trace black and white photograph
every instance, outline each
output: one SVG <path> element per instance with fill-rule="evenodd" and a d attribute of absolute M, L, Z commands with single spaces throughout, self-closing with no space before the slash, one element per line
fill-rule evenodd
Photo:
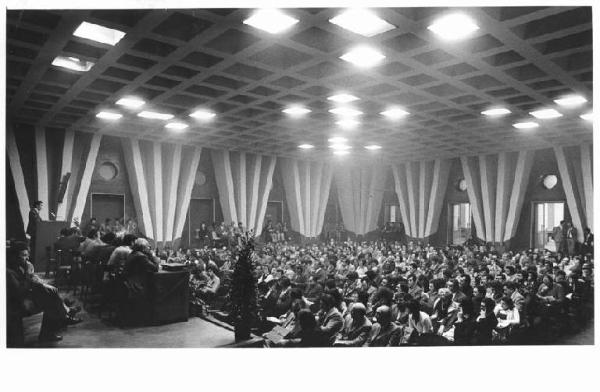
<path fill-rule="evenodd" d="M 467 347 L 485 362 L 494 353 L 574 346 L 584 351 L 595 345 L 594 279 L 593 26 L 593 4 L 539 4 L 418 5 L 405 2 L 295 6 L 259 3 L 223 8 L 218 2 L 126 3 L 125 8 L 108 8 L 100 2 L 77 4 L 70 8 L 12 2 L 5 9 L 5 153 L 4 188 L 5 234 L 5 352 L 16 353 L 84 352 L 88 349 L 157 349 L 206 349 L 232 357 L 253 351 L 262 358 L 298 353 L 332 353 L 340 360 L 375 352 L 390 357 L 426 352 L 434 374 L 436 357 Z"/>

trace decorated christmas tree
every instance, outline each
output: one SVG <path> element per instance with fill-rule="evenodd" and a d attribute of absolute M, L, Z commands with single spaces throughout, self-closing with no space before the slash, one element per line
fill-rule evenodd
<path fill-rule="evenodd" d="M 257 283 L 254 272 L 255 267 L 252 260 L 252 254 L 254 250 L 254 238 L 248 235 L 241 238 L 241 245 L 238 249 L 237 254 L 237 259 L 232 276 L 231 286 L 229 295 L 231 303 L 231 308 L 230 317 L 235 329 L 235 340 L 240 341 L 250 339 L 250 332 L 253 324 L 257 317 Z"/>

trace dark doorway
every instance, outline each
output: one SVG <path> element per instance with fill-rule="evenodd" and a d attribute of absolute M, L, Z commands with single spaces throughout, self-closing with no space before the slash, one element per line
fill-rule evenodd
<path fill-rule="evenodd" d="M 283 216 L 283 210 L 281 201 L 268 201 L 266 213 L 264 220 L 264 226 L 270 219 L 274 226 L 275 225 L 282 222 Z"/>
<path fill-rule="evenodd" d="M 201 239 L 198 234 L 202 223 L 205 223 L 209 228 L 214 221 L 214 199 L 197 199 L 191 198 L 188 212 L 182 235 L 182 246 L 190 248 L 200 247 L 202 244 Z"/>
<path fill-rule="evenodd" d="M 124 218 L 125 198 L 124 194 L 108 194 L 92 193 L 91 198 L 90 217 L 95 217 L 98 223 L 102 223 L 109 217 L 114 223 L 115 218 Z"/>

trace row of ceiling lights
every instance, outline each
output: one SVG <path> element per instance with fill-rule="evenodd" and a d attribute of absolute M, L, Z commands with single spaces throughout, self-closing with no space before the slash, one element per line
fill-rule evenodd
<path fill-rule="evenodd" d="M 361 9 L 349 9 L 329 20 L 332 23 L 366 37 L 371 37 L 393 29 L 397 27 L 382 19 L 369 10 Z M 479 28 L 475 22 L 464 14 L 456 13 L 442 16 L 427 28 L 444 40 L 457 40 L 467 37 Z M 299 21 L 276 9 L 262 9 L 256 11 L 243 23 L 273 34 L 283 32 Z M 84 21 L 74 32 L 74 36 L 110 45 L 115 45 L 125 36 L 124 32 Z M 374 66 L 386 57 L 375 49 L 359 45 L 339 58 L 361 67 Z M 344 129 L 355 128 L 359 123 L 356 118 L 363 113 L 355 108 L 341 106 L 328 110 L 341 118 L 335 123 Z M 93 67 L 94 63 L 71 57 L 58 56 L 51 64 L 82 72 L 88 71 Z M 582 96 L 568 96 L 554 101 L 560 106 L 573 107 L 588 101 Z M 143 111 L 136 114 L 142 118 L 162 120 L 171 120 L 175 117 L 171 114 L 148 111 Z M 542 109 L 529 113 L 539 119 L 548 119 L 560 117 L 563 115 L 554 109 Z M 379 113 L 391 119 L 398 119 L 410 114 L 402 108 L 393 107 Z M 132 108 L 139 108 L 146 103 L 142 100 L 133 96 L 120 99 L 117 104 Z M 348 93 L 341 93 L 327 98 L 334 102 L 344 104 L 360 99 Z M 292 116 L 300 116 L 311 112 L 310 109 L 300 106 L 291 106 L 282 111 Z M 497 117 L 512 113 L 507 108 L 492 108 L 481 113 L 487 116 Z M 191 117 L 204 120 L 211 120 L 216 114 L 205 110 L 198 110 L 190 114 Z M 122 117 L 121 113 L 103 111 L 96 114 L 99 119 L 116 120 Z M 513 124 L 516 129 L 529 129 L 539 127 L 538 122 L 526 121 Z M 174 121 L 166 124 L 165 128 L 181 131 L 189 127 L 186 123 Z M 340 155 L 352 148 L 343 142 L 330 145 Z M 591 120 L 593 116 L 591 112 L 580 115 L 584 120 Z M 364 147 L 370 150 L 379 150 L 381 146 L 372 145 Z M 298 148 L 309 149 L 315 147 L 309 144 L 302 144 Z"/>

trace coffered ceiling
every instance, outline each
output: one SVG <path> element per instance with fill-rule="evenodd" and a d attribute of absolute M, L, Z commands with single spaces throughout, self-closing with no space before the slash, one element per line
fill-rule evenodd
<path fill-rule="evenodd" d="M 77 10 L 7 11 L 7 75 L 6 102 L 9 121 L 123 136 L 137 136 L 151 140 L 168 140 L 211 147 L 296 157 L 331 158 L 327 140 L 333 136 L 345 136 L 353 149 L 344 159 L 416 160 L 578 143 L 592 140 L 592 125 L 578 117 L 592 108 L 592 30 L 591 7 L 496 7 L 459 9 L 475 21 L 480 28 L 469 38 L 456 42 L 443 41 L 426 28 L 437 18 L 457 9 L 439 8 L 379 8 L 372 11 L 396 28 L 367 39 L 328 21 L 344 10 L 328 8 L 288 9 L 284 12 L 299 21 L 282 34 L 271 34 L 242 23 L 253 13 L 253 9 Z M 135 111 L 114 105 L 118 99 L 132 94 L 146 101 L 144 109 L 172 114 L 191 125 L 183 134 L 165 130 L 163 121 L 138 118 Z M 335 123 L 339 118 L 328 112 L 334 105 L 327 97 L 342 92 L 361 98 L 351 104 L 362 112 L 357 129 L 344 131 Z M 115 47 L 76 37 L 72 33 L 84 20 L 127 33 Z M 339 58 L 356 44 L 369 44 L 387 56 L 380 64 L 369 69 L 359 68 Z M 542 108 L 557 108 L 564 116 L 550 120 L 537 120 L 541 127 L 530 130 L 517 130 L 511 124 L 532 118 L 528 112 Z M 50 65 L 56 56 L 76 57 L 96 64 L 87 72 L 77 72 Z M 573 109 L 559 108 L 552 100 L 570 93 L 582 94 L 589 102 Z M 281 111 L 291 104 L 303 105 L 312 111 L 299 119 L 290 117 Z M 410 114 L 399 120 L 391 120 L 379 114 L 391 106 L 400 106 Z M 480 112 L 496 105 L 508 108 L 512 113 L 494 120 L 484 116 Z M 210 122 L 200 122 L 188 116 L 197 108 L 209 109 L 217 115 Z M 120 111 L 124 117 L 114 123 L 94 117 L 100 110 Z M 381 144 L 380 151 L 365 151 L 364 144 Z M 316 147 L 305 152 L 297 147 L 306 142 Z"/>

